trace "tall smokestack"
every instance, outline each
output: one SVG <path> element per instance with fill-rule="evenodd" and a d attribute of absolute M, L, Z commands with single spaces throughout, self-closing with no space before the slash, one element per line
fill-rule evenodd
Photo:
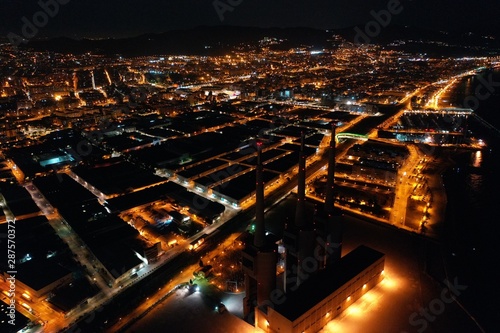
<path fill-rule="evenodd" d="M 306 158 L 304 152 L 304 132 L 301 132 L 301 148 L 299 154 L 298 174 L 297 197 L 297 202 L 295 220 L 295 225 L 298 227 L 304 227 L 306 223 L 305 208 L 306 173 Z"/>
<path fill-rule="evenodd" d="M 94 73 L 95 72 L 91 71 L 91 78 L 93 90 L 96 90 L 96 86 L 95 81 Z"/>
<path fill-rule="evenodd" d="M 256 171 L 256 215 L 255 222 L 254 245 L 258 248 L 263 248 L 265 241 L 265 235 L 264 212 L 264 192 L 263 169 L 262 162 L 261 160 L 262 142 L 257 142 L 258 153 L 258 157 Z"/>
<path fill-rule="evenodd" d="M 75 92 L 79 91 L 78 90 L 78 78 L 76 72 L 73 72 L 73 87 Z"/>
<path fill-rule="evenodd" d="M 336 132 L 336 128 L 335 124 L 332 124 L 331 137 L 328 160 L 328 165 L 327 184 L 325 202 L 325 211 L 330 214 L 334 212 L 334 188 L 335 166 L 336 143 L 335 140 Z"/>

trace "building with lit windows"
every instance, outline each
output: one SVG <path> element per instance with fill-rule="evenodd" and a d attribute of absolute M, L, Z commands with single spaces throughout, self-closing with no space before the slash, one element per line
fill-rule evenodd
<path fill-rule="evenodd" d="M 330 266 L 307 279 L 294 291 L 287 293 L 276 299 L 276 305 L 267 307 L 267 315 L 257 308 L 256 325 L 266 332 L 300 333 L 319 332 L 327 323 L 349 307 L 353 303 L 382 280 L 385 260 L 385 254 L 366 246 L 362 245 L 346 255 L 335 266 Z"/>

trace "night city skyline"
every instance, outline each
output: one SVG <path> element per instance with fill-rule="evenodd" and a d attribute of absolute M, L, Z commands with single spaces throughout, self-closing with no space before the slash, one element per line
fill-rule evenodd
<path fill-rule="evenodd" d="M 175 30 L 184 30 L 204 26 L 217 26 L 221 25 L 264 28 L 275 27 L 279 28 L 304 27 L 319 29 L 342 29 L 364 24 L 373 19 L 369 12 L 387 7 L 388 1 L 381 0 L 302 1 L 275 1 L 270 3 L 263 0 L 253 1 L 201 1 L 197 0 L 177 1 L 161 1 L 149 0 L 140 2 L 111 0 L 104 2 L 96 0 L 81 1 L 59 0 L 57 14 L 51 16 L 50 21 L 42 30 L 39 37 L 56 37 L 65 36 L 75 38 L 92 37 L 109 38 L 125 38 L 147 33 L 160 33 Z M 449 0 L 439 1 L 423 0 L 419 1 L 401 0 L 401 4 L 404 9 L 400 14 L 392 18 L 391 24 L 415 27 L 438 31 L 488 33 L 496 35 L 499 24 L 500 4 L 492 0 Z M 11 32 L 19 34 L 23 25 L 22 17 L 30 19 L 41 9 L 38 1 L 22 2 L 11 0 L 4 0 L 0 5 L 0 32 L 5 35 Z M 45 4 L 52 1 L 40 1 Z"/>
<path fill-rule="evenodd" d="M 498 191 L 500 187 L 500 2 L 491 0 L 382 0 L 296 1 L 230 0 L 140 1 L 55 0 L 23 1 L 5 0 L 0 3 L 0 260 L 0 333 L 147 333 L 151 332 L 260 333 L 412 333 L 441 332 L 488 333 L 498 331 L 499 307 L 493 306 L 498 290 Z"/>

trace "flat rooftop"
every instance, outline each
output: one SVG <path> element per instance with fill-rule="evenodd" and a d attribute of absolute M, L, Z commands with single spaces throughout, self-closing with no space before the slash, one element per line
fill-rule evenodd
<path fill-rule="evenodd" d="M 74 281 L 68 285 L 59 288 L 53 292 L 54 296 L 50 298 L 49 302 L 53 305 L 65 312 L 69 311 L 82 302 L 86 299 L 94 296 L 98 293 L 99 289 L 96 285 L 91 284 L 87 279 L 81 277 L 81 279 Z"/>
<path fill-rule="evenodd" d="M 60 265 L 53 260 L 48 259 L 46 260 L 31 260 L 19 266 L 16 278 L 17 279 L 30 287 L 34 290 L 38 291 L 66 276 L 73 273 L 70 270 Z"/>
<path fill-rule="evenodd" d="M 21 186 L 17 185 L 13 185 L 5 183 L 0 183 L 0 193 L 3 195 L 7 202 L 8 207 L 15 216 L 20 216 L 33 213 L 39 212 L 39 208 L 33 201 L 31 196 L 26 189 Z"/>
<path fill-rule="evenodd" d="M 343 257 L 335 267 L 331 266 L 306 280 L 296 291 L 287 293 L 285 303 L 274 306 L 276 311 L 290 320 L 294 321 L 313 307 L 360 273 L 365 269 L 386 255 L 365 245 L 361 245 Z"/>
<path fill-rule="evenodd" d="M 151 171 L 140 168 L 127 161 L 110 161 L 109 163 L 91 167 L 84 165 L 77 166 L 73 170 L 76 174 L 100 190 L 107 195 L 114 194 L 121 194 L 125 192 L 129 189 L 135 189 L 167 181 L 165 179 L 154 174 Z"/>

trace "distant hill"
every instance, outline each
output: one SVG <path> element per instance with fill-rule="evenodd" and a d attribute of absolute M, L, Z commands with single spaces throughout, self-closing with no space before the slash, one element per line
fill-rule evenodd
<path fill-rule="evenodd" d="M 332 36 L 337 35 L 351 42 L 368 42 L 407 51 L 446 55 L 484 55 L 487 50 L 494 52 L 500 52 L 500 38 L 491 39 L 478 34 L 439 32 L 418 28 L 395 26 L 389 26 L 381 29 L 380 33 L 374 37 L 360 37 L 355 27 L 342 29 L 322 30 L 310 28 L 265 28 L 222 26 L 209 27 L 204 26 L 193 29 L 172 31 L 156 34 L 148 34 L 122 39 L 83 39 L 77 40 L 64 37 L 45 40 L 32 40 L 25 46 L 40 51 L 49 51 L 78 54 L 89 52 L 105 54 L 119 54 L 127 56 L 180 54 L 203 55 L 223 54 L 237 47 L 241 49 L 250 46 L 256 47 L 258 41 L 268 37 L 273 37 L 284 41 L 278 47 L 285 49 L 296 47 L 327 48 L 334 46 Z M 360 24 L 359 29 L 364 32 L 365 27 Z M 455 45 L 455 47 L 445 47 L 445 45 Z"/>
<path fill-rule="evenodd" d="M 76 40 L 64 37 L 40 41 L 30 41 L 27 46 L 35 49 L 78 54 L 90 51 L 98 53 L 111 54 L 122 54 L 127 56 L 173 54 L 184 54 L 207 55 L 224 53 L 238 46 L 254 45 L 265 37 L 275 37 L 288 40 L 287 44 L 292 46 L 305 45 L 313 45 L 326 46 L 326 42 L 329 36 L 325 31 L 308 28 L 291 28 L 287 29 L 273 28 L 268 29 L 239 27 L 217 26 L 219 27 L 200 27 L 189 30 L 178 30 L 157 34 L 148 34 L 122 39 L 108 39 L 92 40 L 86 39 Z"/>

